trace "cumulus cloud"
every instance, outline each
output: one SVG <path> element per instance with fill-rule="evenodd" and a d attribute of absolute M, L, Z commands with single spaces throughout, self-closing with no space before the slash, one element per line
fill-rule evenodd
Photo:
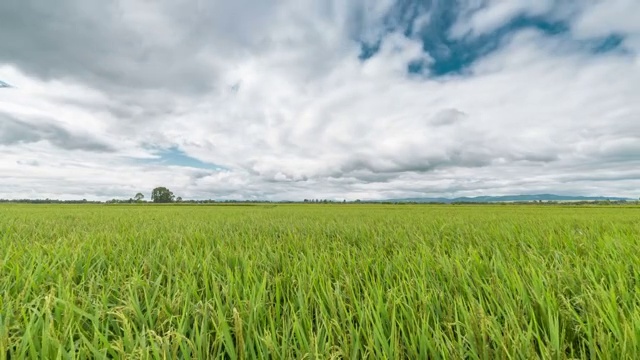
<path fill-rule="evenodd" d="M 103 152 L 110 152 L 114 150 L 108 145 L 95 140 L 88 136 L 83 136 L 80 134 L 74 134 L 64 128 L 48 122 L 39 119 L 28 121 L 22 121 L 11 116 L 0 113 L 0 144 L 5 145 L 13 145 L 23 143 L 35 143 L 41 141 L 48 141 L 53 145 L 68 150 L 81 150 Z"/>
<path fill-rule="evenodd" d="M 0 89 L 0 197 L 124 198 L 162 184 L 184 198 L 282 199 L 325 198 L 380 198 L 549 192 L 635 197 L 640 181 L 632 169 L 640 167 L 640 63 L 638 56 L 640 30 L 633 19 L 634 1 L 618 0 L 604 11 L 599 1 L 569 5 L 551 1 L 475 1 L 441 2 L 381 1 L 373 5 L 363 1 L 286 1 L 273 3 L 245 0 L 229 3 L 202 1 L 187 5 L 173 0 L 90 3 L 77 0 L 65 0 L 53 5 L 31 0 L 0 3 L 0 80 L 13 86 Z M 519 16 L 564 23 L 562 33 L 550 33 L 531 20 L 530 26 L 508 27 Z M 207 168 L 157 160 L 173 148 L 203 163 L 217 165 Z M 589 44 L 613 35 L 621 37 L 621 51 L 597 52 Z M 441 72 L 458 65 L 460 71 Z"/>
<path fill-rule="evenodd" d="M 550 0 L 540 0 L 536 1 L 524 0 L 500 1 L 502 0 L 488 0 L 476 1 L 466 1 L 458 13 L 458 20 L 451 32 L 453 36 L 457 37 L 464 36 L 480 36 L 491 32 L 503 26 L 519 16 L 538 16 L 547 15 L 555 9 L 561 6 L 558 1 Z"/>

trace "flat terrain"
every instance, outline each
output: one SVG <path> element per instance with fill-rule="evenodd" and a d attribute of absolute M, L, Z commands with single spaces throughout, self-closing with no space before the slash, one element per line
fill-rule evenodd
<path fill-rule="evenodd" d="M 471 359 L 591 358 L 640 359 L 640 207 L 517 206 L 513 205 L 460 206 L 318 205 L 200 206 L 106 205 L 9 205 L 0 205 L 0 358 L 236 358 Z"/>

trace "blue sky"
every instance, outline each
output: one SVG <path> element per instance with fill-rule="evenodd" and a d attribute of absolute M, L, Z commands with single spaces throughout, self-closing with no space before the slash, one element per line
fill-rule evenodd
<path fill-rule="evenodd" d="M 171 147 L 166 149 L 161 149 L 156 153 L 158 157 L 157 159 L 150 159 L 145 161 L 148 163 L 155 164 L 189 167 L 195 168 L 217 170 L 223 170 L 225 169 L 215 164 L 207 163 L 198 159 L 189 156 L 177 147 Z"/>
<path fill-rule="evenodd" d="M 570 20 L 552 17 L 551 13 L 541 14 L 514 13 L 512 17 L 480 36 L 450 37 L 458 19 L 457 9 L 462 5 L 454 1 L 442 2 L 432 10 L 429 1 L 397 1 L 385 18 L 385 31 L 372 39 L 362 39 L 360 58 L 365 61 L 376 54 L 381 42 L 388 33 L 402 32 L 405 36 L 421 40 L 424 51 L 432 56 L 433 60 L 430 64 L 420 63 L 410 63 L 407 70 L 411 73 L 422 73 L 427 72 L 434 76 L 460 75 L 477 60 L 499 49 L 504 40 L 514 33 L 528 29 L 537 31 L 548 36 L 561 37 L 594 54 L 599 54 L 619 50 L 624 41 L 624 35 L 614 31 L 587 39 L 577 39 L 572 37 Z M 430 24 L 420 27 L 415 26 L 416 20 L 421 18 L 425 12 L 430 12 Z"/>
<path fill-rule="evenodd" d="M 230 3 L 203 1 L 187 5 L 173 0 L 88 3 L 77 0 L 61 0 L 46 11 L 36 11 L 35 0 L 0 3 L 0 153 L 0 197 L 124 198 L 165 185 L 184 198 L 255 199 L 371 199 L 428 196 L 464 196 L 547 193 L 638 197 L 640 170 L 640 29 L 635 14 L 640 13 L 640 3 L 633 0 L 599 2 L 462 0 L 457 1 L 365 0 L 335 1 L 287 0 L 275 3 L 245 0 Z"/>

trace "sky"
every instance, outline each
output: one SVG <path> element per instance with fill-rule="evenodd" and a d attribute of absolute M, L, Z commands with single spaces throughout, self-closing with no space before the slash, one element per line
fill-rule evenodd
<path fill-rule="evenodd" d="M 155 0 L 4 0 L 0 2 L 0 198 L 127 199 L 142 191 L 148 198 L 153 187 L 164 186 L 185 199 L 254 200 L 361 199 L 554 193 L 568 195 L 640 197 L 640 20 L 640 2 L 636 0 L 445 0 L 234 0 Z"/>

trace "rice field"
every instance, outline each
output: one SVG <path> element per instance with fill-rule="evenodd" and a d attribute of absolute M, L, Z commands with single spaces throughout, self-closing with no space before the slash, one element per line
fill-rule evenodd
<path fill-rule="evenodd" d="M 58 205 L 0 205 L 0 359 L 462 359 L 640 359 L 640 207 L 515 206 L 269 205 L 248 206 Z"/>

